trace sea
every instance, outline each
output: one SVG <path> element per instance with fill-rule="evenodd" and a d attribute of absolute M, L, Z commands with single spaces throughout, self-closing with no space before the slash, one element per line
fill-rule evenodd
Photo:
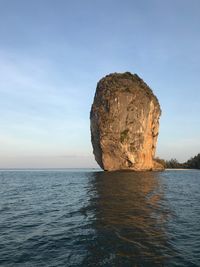
<path fill-rule="evenodd" d="M 200 170 L 168 170 L 161 172 L 105 172 L 93 169 L 52 169 L 50 170 L 0 170 L 0 267 L 26 267 L 96 266 L 110 266 L 153 267 L 160 266 L 173 267 L 177 266 L 184 267 L 200 267 Z"/>

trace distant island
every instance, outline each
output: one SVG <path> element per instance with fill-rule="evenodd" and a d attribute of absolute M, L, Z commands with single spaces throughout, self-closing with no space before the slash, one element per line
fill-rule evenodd
<path fill-rule="evenodd" d="M 177 159 L 166 160 L 158 158 L 158 157 L 154 159 L 161 164 L 162 164 L 165 169 L 200 169 L 200 153 L 195 156 L 191 158 L 185 162 L 184 163 L 180 163 Z"/>

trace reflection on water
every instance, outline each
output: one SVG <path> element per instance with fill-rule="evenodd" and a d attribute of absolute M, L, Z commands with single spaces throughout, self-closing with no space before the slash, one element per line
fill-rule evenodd
<path fill-rule="evenodd" d="M 88 246 L 89 253 L 84 262 L 85 265 L 99 263 L 103 266 L 130 266 L 134 266 L 145 266 L 162 266 L 168 261 L 168 251 L 171 247 L 166 248 L 167 237 L 165 231 L 165 224 L 167 219 L 170 215 L 170 211 L 164 206 L 163 200 L 163 190 L 158 177 L 160 173 L 150 172 L 139 173 L 127 172 L 97 172 L 92 174 L 91 185 L 88 194 L 92 195 L 91 192 L 92 190 L 94 198 L 90 198 L 90 205 L 86 208 L 92 210 L 95 214 L 96 219 L 93 224 L 96 233 L 95 238 Z"/>
<path fill-rule="evenodd" d="M 19 266 L 44 267 L 48 266 L 57 267 L 68 266 L 73 267 L 104 266 L 156 267 L 160 266 L 169 267 L 200 267 L 200 182 L 200 171 L 184 171 L 146 172 L 137 173 L 133 172 L 94 172 L 87 170 L 61 170 L 39 171 L 0 171 L 0 266 L 6 267 Z"/>

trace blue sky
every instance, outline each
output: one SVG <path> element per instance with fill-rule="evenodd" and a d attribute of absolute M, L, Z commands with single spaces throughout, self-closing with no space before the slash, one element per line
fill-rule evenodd
<path fill-rule="evenodd" d="M 183 161 L 200 152 L 200 121 L 199 117 L 200 89 L 200 33 L 199 29 L 200 21 L 200 0 L 170 0 L 166 1 L 154 0 L 126 0 L 122 1 L 114 0 L 61 0 L 57 1 L 49 0 L 0 0 L 0 142 L 0 168 L 47 167 L 97 167 L 92 154 L 92 148 L 90 142 L 89 113 L 95 90 L 97 81 L 108 73 L 129 71 L 142 77 L 150 86 L 159 99 L 163 111 L 160 123 L 160 132 L 157 150 L 157 155 L 165 159 L 174 158 Z"/>

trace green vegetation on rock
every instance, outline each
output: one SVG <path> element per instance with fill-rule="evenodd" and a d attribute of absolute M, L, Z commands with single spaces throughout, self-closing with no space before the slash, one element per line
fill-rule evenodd
<path fill-rule="evenodd" d="M 127 137 L 129 130 L 127 129 L 123 131 L 122 131 L 120 135 L 120 141 L 122 144 Z"/>

